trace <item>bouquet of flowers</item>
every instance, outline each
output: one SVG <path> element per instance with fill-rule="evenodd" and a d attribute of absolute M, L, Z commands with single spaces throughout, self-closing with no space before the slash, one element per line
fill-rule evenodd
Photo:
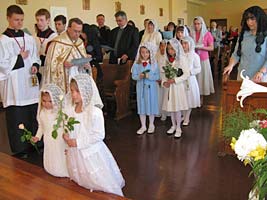
<path fill-rule="evenodd" d="M 167 66 L 163 66 L 163 68 L 165 75 L 167 79 L 172 79 L 176 77 L 179 77 L 183 75 L 183 72 L 181 68 L 175 69 L 177 68 L 175 68 L 171 65 L 165 65 Z"/>
<path fill-rule="evenodd" d="M 55 139 L 57 138 L 58 134 L 58 129 L 62 127 L 63 127 L 64 130 L 66 134 L 67 133 L 74 130 L 74 125 L 79 123 L 81 123 L 74 118 L 75 117 L 70 117 L 65 113 L 64 113 L 62 109 L 63 109 L 63 96 L 61 96 L 60 99 L 60 104 L 56 120 L 56 124 L 53 125 L 52 137 Z"/>
<path fill-rule="evenodd" d="M 23 131 L 23 135 L 20 137 L 21 141 L 21 142 L 25 142 L 26 141 L 30 143 L 36 150 L 39 154 L 40 152 L 36 144 L 36 142 L 35 144 L 32 140 L 32 136 L 33 136 L 31 131 L 27 130 L 24 125 L 25 124 L 19 124 L 18 128 L 22 130 Z"/>

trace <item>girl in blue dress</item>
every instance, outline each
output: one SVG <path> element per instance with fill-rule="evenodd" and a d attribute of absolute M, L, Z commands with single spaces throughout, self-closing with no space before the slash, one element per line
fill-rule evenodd
<path fill-rule="evenodd" d="M 136 87 L 137 99 L 137 103 L 138 113 L 140 117 L 141 124 L 141 128 L 136 133 L 140 135 L 143 134 L 147 130 L 146 123 L 146 116 L 149 115 L 149 122 L 148 133 L 154 133 L 155 129 L 154 122 L 155 115 L 159 115 L 158 96 L 158 86 L 156 81 L 160 79 L 159 73 L 159 69 L 155 60 L 156 46 L 149 42 L 140 44 L 137 57 L 135 62 L 132 68 L 132 78 L 137 81 Z"/>

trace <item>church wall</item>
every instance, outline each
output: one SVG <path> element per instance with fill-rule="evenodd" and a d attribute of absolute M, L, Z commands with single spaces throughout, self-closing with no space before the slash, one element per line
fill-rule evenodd
<path fill-rule="evenodd" d="M 267 1 L 265 0 L 229 0 L 227 1 L 216 1 L 209 3 L 206 4 L 204 9 L 202 5 L 202 9 L 206 11 L 202 13 L 205 20 L 208 25 L 210 24 L 210 19 L 214 19 L 227 18 L 227 25 L 228 29 L 231 25 L 232 26 L 240 28 L 240 23 L 244 10 L 251 6 L 257 5 L 263 8 L 263 9 L 267 9 Z"/>
<path fill-rule="evenodd" d="M 27 27 L 32 33 L 34 29 L 35 18 L 34 15 L 37 10 L 41 8 L 45 8 L 49 10 L 51 6 L 66 7 L 67 9 L 68 18 L 77 17 L 81 18 L 85 23 L 91 24 L 96 23 L 95 18 L 97 14 L 102 13 L 106 16 L 106 24 L 112 28 L 116 26 L 115 17 L 114 19 L 115 9 L 115 1 L 107 0 L 90 0 L 90 10 L 82 10 L 82 0 L 75 0 L 77 1 L 69 0 L 48 0 L 44 1 L 36 0 L 28 0 L 28 5 L 21 5 L 22 9 L 23 9 L 25 14 L 24 23 L 24 27 Z M 186 18 L 186 13 L 183 12 L 186 10 L 186 0 L 130 0 L 120 0 L 121 4 L 121 8 L 127 13 L 128 18 L 134 21 L 139 29 L 143 29 L 143 19 L 148 18 L 156 19 L 159 25 L 160 30 L 161 29 L 173 18 L 173 22 L 177 22 L 177 18 Z M 0 24 L 0 31 L 3 32 L 7 25 L 6 18 L 6 8 L 10 5 L 14 4 L 16 2 L 13 0 L 1 0 L 0 14 L 0 18 L 2 21 Z M 145 14 L 143 15 L 140 14 L 140 6 L 142 3 L 145 7 Z M 163 16 L 159 16 L 159 8 L 163 8 Z M 172 8 L 170 12 L 169 7 L 170 3 L 172 4 Z"/>

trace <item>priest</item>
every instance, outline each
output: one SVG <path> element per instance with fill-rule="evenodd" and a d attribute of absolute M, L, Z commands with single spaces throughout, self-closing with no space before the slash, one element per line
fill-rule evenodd
<path fill-rule="evenodd" d="M 8 133 L 9 140 L 11 149 L 13 153 L 20 153 L 26 151 L 28 147 L 27 143 L 22 143 L 20 140 L 22 133 L 18 128 L 19 124 L 23 123 L 26 128 L 34 133 L 37 131 L 37 125 L 36 116 L 39 91 L 39 88 L 36 84 L 36 75 L 40 62 L 38 56 L 37 47 L 34 38 L 21 30 L 23 25 L 24 13 L 20 7 L 16 5 L 12 5 L 7 8 L 7 15 L 8 27 L 0 37 L 0 94 L 3 106 L 5 108 Z"/>
<path fill-rule="evenodd" d="M 73 76 L 81 73 L 85 73 L 85 70 L 91 66 L 88 64 L 76 66 L 72 62 L 73 59 L 86 58 L 87 56 L 85 48 L 83 42 L 80 38 L 80 35 L 82 31 L 83 23 L 79 18 L 73 18 L 69 20 L 67 31 L 58 36 L 52 40 L 48 48 L 46 57 L 44 79 L 43 84 L 49 83 L 53 83 L 59 86 L 66 94 L 69 86 L 69 82 Z"/>

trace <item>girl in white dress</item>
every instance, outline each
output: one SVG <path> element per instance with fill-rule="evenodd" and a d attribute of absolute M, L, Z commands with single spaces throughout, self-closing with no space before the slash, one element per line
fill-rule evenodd
<path fill-rule="evenodd" d="M 200 95 L 198 83 L 196 77 L 197 74 L 201 72 L 201 67 L 200 60 L 199 56 L 195 53 L 195 45 L 193 39 L 188 36 L 186 37 L 181 38 L 181 42 L 183 49 L 181 50 L 180 59 L 180 66 L 182 66 L 186 68 L 189 68 L 190 72 L 190 75 L 187 81 L 187 86 L 186 90 L 188 99 L 189 109 L 183 112 L 184 119 L 183 124 L 185 126 L 189 124 L 191 111 L 192 111 L 192 108 L 200 107 Z"/>
<path fill-rule="evenodd" d="M 104 120 L 103 114 L 101 109 L 102 103 L 100 99 L 93 96 L 99 95 L 92 78 L 86 74 L 75 75 L 71 80 L 70 89 L 72 103 L 66 106 L 66 115 L 73 117 L 81 123 L 75 125 L 73 130 L 69 134 L 65 133 L 63 137 L 69 148 L 67 150 L 67 164 L 70 176 L 71 179 L 80 185 L 88 189 L 102 191 L 123 196 L 122 189 L 120 188 L 124 187 L 125 183 L 117 164 L 108 148 L 103 141 L 105 135 Z"/>
<path fill-rule="evenodd" d="M 162 111 L 162 106 L 164 94 L 164 90 L 165 91 L 161 84 L 162 76 L 164 76 L 164 71 L 162 67 L 166 65 L 166 52 L 167 40 L 162 40 L 160 43 L 159 48 L 156 55 L 156 58 L 158 65 L 160 73 L 160 80 L 158 80 L 159 85 L 158 86 L 158 97 L 159 109 L 162 121 L 165 121 L 167 117 L 167 112 L 163 110 Z"/>
<path fill-rule="evenodd" d="M 167 51 L 167 60 L 166 65 L 172 65 L 170 66 L 177 69 L 179 68 L 183 71 L 182 75 L 178 77 L 177 75 L 174 79 L 169 79 L 165 76 L 162 77 L 162 84 L 165 88 L 165 92 L 163 101 L 163 105 L 162 109 L 166 111 L 171 113 L 171 116 L 172 126 L 167 132 L 167 134 L 173 134 L 175 131 L 175 137 L 177 138 L 181 137 L 182 131 L 180 126 L 181 122 L 181 112 L 182 110 L 186 110 L 189 108 L 188 103 L 186 91 L 186 81 L 190 75 L 189 68 L 183 66 L 179 66 L 179 51 L 180 45 L 178 40 L 176 39 L 172 39 L 168 41 L 167 46 L 166 53 Z"/>
<path fill-rule="evenodd" d="M 57 114 L 60 103 L 60 96 L 64 97 L 63 96 L 63 91 L 57 86 L 53 84 L 48 84 L 43 86 L 41 90 L 40 100 L 38 110 L 37 116 L 38 126 L 38 130 L 36 134 L 31 140 L 36 143 L 38 141 L 43 137 L 44 143 L 44 153 L 43 157 L 44 169 L 50 174 L 54 176 L 61 177 L 69 177 L 66 162 L 66 157 L 64 152 L 66 148 L 66 145 L 62 137 L 63 129 L 58 129 L 58 136 L 55 140 L 52 136 L 53 126 L 56 122 Z"/>

